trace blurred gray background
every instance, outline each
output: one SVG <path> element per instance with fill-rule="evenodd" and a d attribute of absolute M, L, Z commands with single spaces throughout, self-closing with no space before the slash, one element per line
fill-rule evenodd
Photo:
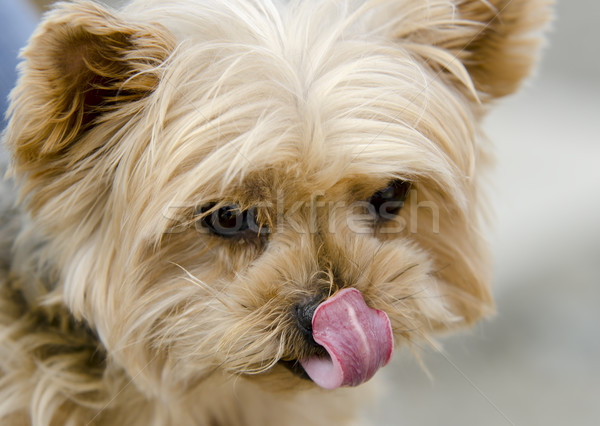
<path fill-rule="evenodd" d="M 497 169 L 492 178 L 494 188 L 490 194 L 496 213 L 492 241 L 495 257 L 495 292 L 498 315 L 468 333 L 443 339 L 443 354 L 425 348 L 423 360 L 431 375 L 431 380 L 420 368 L 410 352 L 395 358 L 386 378 L 389 387 L 384 400 L 374 412 L 380 425 L 459 426 L 557 425 L 600 426 L 600 2 L 592 0 L 561 0 L 556 7 L 556 18 L 538 71 L 519 94 L 501 101 L 485 122 L 487 133 L 494 143 L 497 156 Z"/>
<path fill-rule="evenodd" d="M 496 211 L 492 240 L 496 266 L 494 289 L 498 315 L 469 332 L 442 339 L 443 352 L 424 347 L 422 361 L 430 372 L 429 377 L 408 351 L 401 352 L 380 375 L 386 386 L 377 405 L 367 414 L 373 424 L 385 425 L 432 426 L 561 425 L 595 426 L 600 424 L 600 54 L 600 2 L 592 0 L 562 0 L 557 3 L 555 22 L 537 74 L 518 95 L 502 100 L 486 120 L 485 127 L 496 148 L 498 167 L 492 177 L 493 187 L 490 196 Z M 23 0 L 0 0 L 0 25 L 10 25 L 1 20 L 2 9 L 9 3 L 17 3 L 30 14 L 37 13 Z M 31 29 L 21 26 L 14 31 L 27 33 Z M 14 82 L 0 81 L 5 86 Z"/>

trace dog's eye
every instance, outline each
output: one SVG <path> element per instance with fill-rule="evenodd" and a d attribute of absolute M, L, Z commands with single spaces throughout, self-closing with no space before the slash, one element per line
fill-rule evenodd
<path fill-rule="evenodd" d="M 392 219 L 400 210 L 403 206 L 411 187 L 411 183 L 400 179 L 395 179 L 385 188 L 377 192 L 371 196 L 368 202 L 373 206 L 373 211 L 376 217 L 380 219 Z"/>
<path fill-rule="evenodd" d="M 215 209 L 216 203 L 209 203 L 199 207 L 196 212 L 200 219 L 200 224 L 209 230 L 213 233 L 222 237 L 231 237 L 257 235 L 267 232 L 265 226 L 260 226 L 257 221 L 256 213 L 256 209 L 241 210 L 239 206 L 232 204 Z"/>

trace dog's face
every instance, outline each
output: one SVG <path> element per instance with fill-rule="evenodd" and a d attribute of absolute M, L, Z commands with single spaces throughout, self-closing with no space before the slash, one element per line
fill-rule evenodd
<path fill-rule="evenodd" d="M 339 9 L 325 1 L 277 12 L 269 3 L 174 2 L 162 9 L 139 1 L 118 15 L 90 3 L 63 4 L 48 15 L 25 51 L 20 82 L 12 95 L 11 121 L 5 136 L 33 218 L 48 236 L 48 252 L 62 274 L 55 292 L 78 318 L 84 318 L 98 334 L 112 358 L 140 381 L 194 382 L 219 369 L 234 374 L 267 376 L 295 386 L 287 367 L 298 373 L 302 364 L 313 379 L 330 374 L 311 371 L 308 360 L 339 356 L 338 372 L 358 384 L 386 362 L 391 348 L 390 329 L 396 345 L 424 338 L 433 332 L 472 323 L 491 309 L 485 246 L 480 233 L 479 173 L 486 155 L 477 141 L 477 123 L 487 101 L 513 91 L 529 69 L 534 41 L 521 37 L 536 24 L 530 18 L 543 2 L 515 1 L 478 2 L 437 2 L 424 9 L 421 1 L 399 0 Z M 372 365 L 357 342 L 364 337 L 366 346 L 380 351 Z M 327 328 L 345 341 L 315 336 Z M 345 315 L 353 307 L 341 327 L 327 317 Z M 364 376 L 348 371 L 357 366 L 374 370 Z M 324 325 L 315 325 L 315 311 L 321 311 Z"/>

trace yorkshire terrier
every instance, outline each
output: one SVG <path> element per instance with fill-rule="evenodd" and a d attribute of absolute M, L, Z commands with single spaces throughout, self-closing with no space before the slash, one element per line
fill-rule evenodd
<path fill-rule="evenodd" d="M 549 16 L 548 0 L 301 0 L 137 0 L 117 11 L 89 1 L 61 2 L 47 13 L 22 54 L 19 82 L 11 94 L 7 128 L 2 137 L 11 157 L 9 173 L 18 183 L 19 207 L 2 212 L 0 279 L 0 422 L 4 425 L 338 425 L 355 421 L 366 386 L 361 386 L 389 361 L 395 347 L 417 345 L 438 333 L 472 324 L 492 311 L 486 243 L 482 235 L 483 202 L 481 173 L 489 166 L 489 152 L 478 125 L 492 101 L 515 91 L 536 60 L 540 31 Z"/>

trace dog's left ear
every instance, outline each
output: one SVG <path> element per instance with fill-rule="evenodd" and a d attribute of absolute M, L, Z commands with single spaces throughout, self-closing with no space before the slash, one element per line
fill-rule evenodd
<path fill-rule="evenodd" d="M 98 146 L 83 147 L 79 145 L 82 136 L 96 125 L 104 115 L 118 109 L 124 113 L 133 115 L 140 104 L 157 86 L 159 79 L 159 67 L 172 52 L 174 45 L 171 35 L 159 25 L 126 22 L 116 14 L 90 1 L 59 3 L 45 17 L 22 54 L 23 60 L 20 66 L 20 80 L 11 95 L 10 119 L 5 136 L 6 143 L 12 152 L 15 169 L 19 172 L 45 173 L 44 169 L 52 168 L 52 173 L 61 173 L 58 166 L 76 146 L 80 156 L 98 150 Z"/>
<path fill-rule="evenodd" d="M 415 8 L 413 13 L 405 14 L 394 27 L 394 38 L 407 43 L 407 47 L 430 64 L 442 75 L 456 77 L 464 84 L 467 80 L 463 70 L 466 70 L 481 100 L 486 101 L 513 93 L 517 89 L 524 78 L 528 76 L 537 59 L 540 41 L 539 33 L 550 20 L 552 0 L 455 0 L 446 2 L 438 2 Z M 435 47 L 443 48 L 436 51 Z"/>

